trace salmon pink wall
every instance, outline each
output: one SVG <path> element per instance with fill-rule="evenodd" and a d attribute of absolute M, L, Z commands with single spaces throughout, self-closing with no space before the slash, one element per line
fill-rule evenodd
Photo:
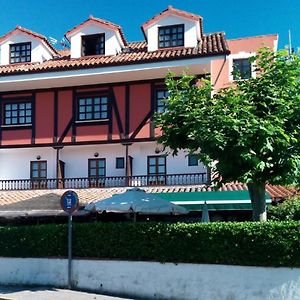
<path fill-rule="evenodd" d="M 35 143 L 53 143 L 54 113 L 54 92 L 42 92 L 36 94 L 35 106 L 36 116 L 35 120 L 36 128 L 36 134 Z"/>
<path fill-rule="evenodd" d="M 239 39 L 227 40 L 229 48 L 231 54 L 226 57 L 226 61 L 221 59 L 212 61 L 211 66 L 211 81 L 214 86 L 215 90 L 227 87 L 233 83 L 230 80 L 230 72 L 231 74 L 230 65 L 231 55 L 246 54 L 256 54 L 259 49 L 263 47 L 268 47 L 273 50 L 277 50 L 278 35 L 274 34 L 275 35 L 268 35 L 252 37 L 241 38 Z"/>
<path fill-rule="evenodd" d="M 125 112 L 126 108 L 125 107 L 126 87 L 124 86 L 117 86 L 113 88 L 113 90 L 115 97 L 116 104 L 118 108 L 119 113 L 121 122 L 122 124 L 123 130 L 125 133 Z M 120 137 L 117 121 L 116 116 L 114 110 L 113 112 L 113 126 L 112 139 L 119 139 Z"/>
<path fill-rule="evenodd" d="M 134 131 L 139 125 L 150 111 L 151 109 L 151 85 L 149 84 L 137 84 L 139 85 L 134 85 L 130 86 L 130 134 L 134 132 Z M 144 135 L 139 137 L 145 137 L 143 138 L 149 137 L 150 131 L 150 130 L 144 132 Z"/>
<path fill-rule="evenodd" d="M 72 117 L 72 100 L 73 94 L 71 90 L 67 90 L 65 91 L 59 91 L 58 94 L 58 138 L 61 138 L 60 137 L 64 131 Z M 70 129 L 64 140 L 64 142 L 71 142 L 72 129 Z"/>
<path fill-rule="evenodd" d="M 102 141 L 107 140 L 108 132 L 108 125 L 94 125 L 88 126 L 84 125 L 86 126 L 78 126 L 76 130 L 76 141 L 80 142 L 87 141 Z"/>
<path fill-rule="evenodd" d="M 22 129 L 18 130 L 4 130 L 2 133 L 2 145 L 15 145 L 30 144 L 31 142 L 31 137 L 32 133 L 31 129 Z"/>

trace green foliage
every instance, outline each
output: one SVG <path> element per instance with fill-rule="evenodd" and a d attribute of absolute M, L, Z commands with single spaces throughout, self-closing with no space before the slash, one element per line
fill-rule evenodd
<path fill-rule="evenodd" d="M 300 220 L 300 197 L 296 195 L 296 197 L 291 198 L 275 206 L 270 206 L 268 210 L 268 215 L 271 220 L 276 220 L 280 221 L 289 220 Z"/>
<path fill-rule="evenodd" d="M 293 267 L 300 266 L 300 235 L 299 230 L 300 222 L 291 221 L 287 222 L 246 223 L 196 223 L 190 224 L 178 223 L 174 224 L 162 223 L 108 223 L 74 224 L 74 232 L 73 253 L 75 257 L 86 258 L 133 260 L 168 262 L 201 263 L 245 265 L 270 266 L 289 266 Z M 50 225 L 18 227 L 0 227 L 0 256 L 13 257 L 67 257 L 67 225 Z"/>
<path fill-rule="evenodd" d="M 211 96 L 212 88 L 209 80 L 203 79 L 199 86 L 195 85 L 193 76 L 183 75 L 175 81 L 172 74 L 167 75 L 166 82 L 170 95 L 166 103 L 168 110 L 164 113 L 155 115 L 157 126 L 161 127 L 164 133 L 160 140 L 163 145 L 172 149 L 175 155 L 179 149 L 189 149 L 191 153 L 198 153 L 200 148 L 199 158 L 206 164 L 214 163 L 219 175 L 218 181 L 228 182 L 233 181 L 261 183 L 286 184 L 299 183 L 300 163 L 300 61 L 299 54 L 289 55 L 285 52 L 279 52 L 275 53 L 267 49 L 262 49 L 257 56 L 252 59 L 256 62 L 257 76 L 248 80 L 239 80 L 232 86 L 222 90 Z"/>

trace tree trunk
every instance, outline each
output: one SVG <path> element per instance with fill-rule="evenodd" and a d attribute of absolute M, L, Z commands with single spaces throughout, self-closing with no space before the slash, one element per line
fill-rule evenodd
<path fill-rule="evenodd" d="M 262 222 L 267 220 L 266 209 L 265 188 L 265 183 L 249 183 L 247 184 L 251 201 L 252 205 L 252 217 L 253 221 L 260 221 Z"/>

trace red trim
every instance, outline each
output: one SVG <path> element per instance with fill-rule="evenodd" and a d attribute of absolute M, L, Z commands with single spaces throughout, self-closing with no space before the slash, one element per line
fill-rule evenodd
<path fill-rule="evenodd" d="M 26 34 L 32 36 L 37 39 L 41 41 L 48 49 L 49 47 L 50 52 L 54 55 L 58 56 L 59 54 L 55 49 L 48 41 L 45 36 L 39 34 L 28 29 L 24 28 L 20 26 L 17 26 L 17 27 L 6 34 L 0 38 L 0 43 L 1 43 L 13 35 L 20 33 Z"/>
<path fill-rule="evenodd" d="M 171 14 L 174 15 L 181 17 L 182 17 L 196 21 L 199 21 L 200 25 L 202 24 L 202 17 L 198 15 L 187 12 L 182 10 L 176 9 L 171 6 L 168 6 L 168 8 L 153 17 L 144 23 L 143 23 L 141 27 L 145 35 L 145 29 L 151 25 L 152 24 L 156 22 L 160 19 Z"/>
<path fill-rule="evenodd" d="M 81 23 L 68 31 L 67 32 L 65 35 L 68 39 L 73 33 L 86 26 L 90 24 L 94 24 L 103 26 L 105 27 L 119 32 L 121 38 L 124 45 L 127 45 L 127 41 L 126 40 L 123 32 L 121 26 L 115 24 L 108 21 L 90 16 L 87 20 Z"/>

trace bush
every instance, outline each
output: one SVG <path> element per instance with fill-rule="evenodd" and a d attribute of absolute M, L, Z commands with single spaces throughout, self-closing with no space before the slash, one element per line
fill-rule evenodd
<path fill-rule="evenodd" d="M 256 223 L 252 222 L 238 223 L 201 223 L 187 224 L 179 223 L 175 224 L 161 223 L 110 223 L 74 224 L 74 232 L 73 253 L 74 257 L 81 258 L 136 260 L 167 262 L 201 263 L 270 266 L 288 266 L 293 267 L 300 266 L 300 235 L 299 230 L 300 222 L 278 222 Z M 67 257 L 67 225 L 51 225 L 16 227 L 6 227 L 0 229 L 0 255 L 12 257 Z"/>
<path fill-rule="evenodd" d="M 268 209 L 268 216 L 270 220 L 276 220 L 280 221 L 289 220 L 300 220 L 300 197 L 298 196 L 285 200 L 283 203 L 278 204 L 275 206 L 270 206 Z"/>

